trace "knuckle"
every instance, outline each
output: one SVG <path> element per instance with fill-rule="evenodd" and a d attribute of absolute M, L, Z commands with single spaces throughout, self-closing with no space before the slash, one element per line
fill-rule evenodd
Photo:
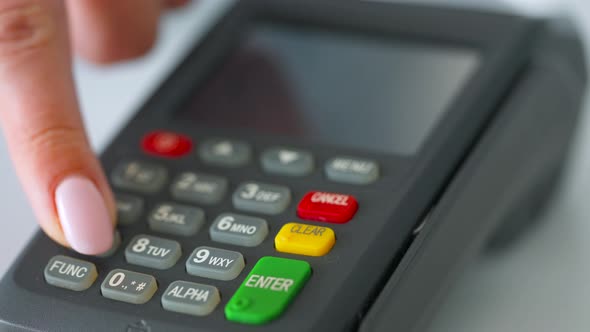
<path fill-rule="evenodd" d="M 54 124 L 52 124 L 29 132 L 28 139 L 34 150 L 50 151 L 59 148 L 74 147 L 84 142 L 84 138 L 80 133 L 78 128 L 73 126 Z"/>
<path fill-rule="evenodd" d="M 26 145 L 27 154 L 32 162 L 36 173 L 43 174 L 47 177 L 46 180 L 50 187 L 54 187 L 61 178 L 68 174 L 81 172 L 87 168 L 88 148 L 86 137 L 79 129 L 80 128 L 54 124 L 28 133 L 24 139 L 27 139 Z"/>
<path fill-rule="evenodd" d="M 56 156 L 66 157 L 69 155 L 79 155 L 77 152 L 83 151 L 85 144 L 85 138 L 78 128 L 72 126 L 53 124 L 30 132 L 27 136 L 28 144 L 33 153 L 39 156 L 49 156 L 50 159 Z"/>
<path fill-rule="evenodd" d="M 43 8 L 40 4 L 34 1 L 9 1 L 9 5 L 0 6 L 0 55 L 19 55 L 24 52 L 28 52 L 43 48 L 51 42 L 55 36 L 56 30 L 55 22 L 48 11 Z"/>

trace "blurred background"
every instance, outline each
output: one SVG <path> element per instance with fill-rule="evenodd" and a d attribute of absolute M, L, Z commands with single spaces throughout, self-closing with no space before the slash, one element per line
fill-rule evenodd
<path fill-rule="evenodd" d="M 564 332 L 579 332 L 590 331 L 590 206 L 590 107 L 586 107 L 577 137 L 576 144 L 564 183 L 539 222 L 517 242 L 506 248 L 482 253 L 457 282 L 438 313 L 430 332 L 517 332 L 559 331 Z M 184 9 L 168 15 L 162 23 L 162 32 L 157 47 L 149 56 L 134 62 L 111 67 L 99 68 L 77 61 L 75 71 L 86 122 L 93 145 L 99 151 L 126 121 L 203 32 L 203 28 L 211 24 L 229 0 L 202 0 Z M 0 186 L 2 229 L 0 233 L 0 275 L 3 274 L 37 227 L 30 209 L 15 177 L 4 142 L 0 138 Z M 590 46 L 590 2 L 586 0 L 419 0 L 425 2 L 454 6 L 489 7 L 535 15 L 569 15 L 573 17 Z M 415 4 L 418 0 L 406 0 Z"/>

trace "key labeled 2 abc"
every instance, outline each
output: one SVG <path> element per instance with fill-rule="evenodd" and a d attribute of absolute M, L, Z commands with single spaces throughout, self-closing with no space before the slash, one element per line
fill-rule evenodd
<path fill-rule="evenodd" d="M 182 253 L 180 245 L 178 242 L 148 235 L 137 235 L 130 242 L 125 251 L 125 256 L 128 263 L 162 270 L 170 268 L 178 261 Z"/>

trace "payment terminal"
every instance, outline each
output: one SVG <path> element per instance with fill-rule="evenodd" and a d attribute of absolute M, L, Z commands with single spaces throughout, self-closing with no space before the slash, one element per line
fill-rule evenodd
<path fill-rule="evenodd" d="M 102 163 L 115 193 L 118 212 L 117 240 L 111 251 L 99 257 L 83 256 L 54 243 L 39 231 L 0 283 L 0 331 L 85 331 L 182 332 L 422 331 L 458 272 L 500 226 L 524 222 L 523 212 L 538 212 L 560 175 L 577 120 L 586 82 L 586 69 L 580 43 L 568 22 L 430 6 L 342 0 L 236 0 L 101 155 Z"/>

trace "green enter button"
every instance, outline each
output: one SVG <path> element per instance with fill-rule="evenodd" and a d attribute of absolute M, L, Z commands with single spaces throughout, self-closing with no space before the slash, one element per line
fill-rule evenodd
<path fill-rule="evenodd" d="M 226 306 L 225 313 L 227 319 L 234 322 L 257 325 L 266 323 L 279 317 L 311 276 L 311 268 L 308 262 L 267 256 L 260 259 Z"/>

